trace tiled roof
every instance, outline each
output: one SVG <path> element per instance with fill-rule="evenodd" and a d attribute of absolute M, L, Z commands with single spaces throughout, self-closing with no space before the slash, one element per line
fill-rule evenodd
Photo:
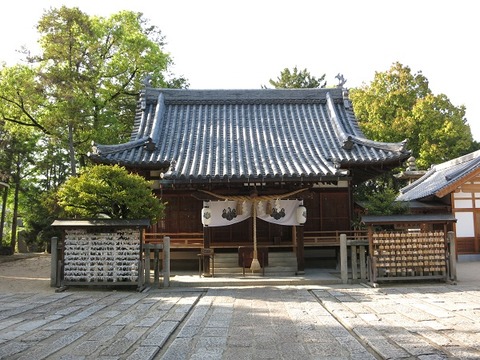
<path fill-rule="evenodd" d="M 105 145 L 95 144 L 91 157 L 95 162 L 117 164 L 129 167 L 140 167 L 152 169 L 167 169 L 164 179 L 183 181 L 234 181 L 279 179 L 286 180 L 325 180 L 346 176 L 351 170 L 372 168 L 385 170 L 398 165 L 409 155 L 404 143 L 381 143 L 366 139 L 360 129 L 354 116 L 352 106 L 345 89 L 319 89 L 203 90 L 165 89 L 146 88 L 139 100 L 132 137 L 128 143 L 117 145 Z"/>
<path fill-rule="evenodd" d="M 480 150 L 440 164 L 432 166 L 422 177 L 411 184 L 401 189 L 396 201 L 403 201 L 420 200 L 435 196 L 442 197 L 445 195 L 442 190 L 460 182 L 467 177 L 474 171 L 480 168 Z"/>
<path fill-rule="evenodd" d="M 59 219 L 55 220 L 52 224 L 53 227 L 74 227 L 78 228 L 97 227 L 105 227 L 128 228 L 137 228 L 146 227 L 150 226 L 150 220 L 146 219 L 130 220 L 132 219 L 114 219 L 107 218 L 103 219 Z"/>

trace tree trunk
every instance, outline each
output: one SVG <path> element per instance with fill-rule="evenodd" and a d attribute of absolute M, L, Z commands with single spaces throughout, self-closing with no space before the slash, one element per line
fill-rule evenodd
<path fill-rule="evenodd" d="M 76 176 L 76 168 L 75 155 L 75 151 L 73 141 L 73 126 L 72 122 L 69 122 L 68 129 L 69 152 L 70 156 L 70 160 L 71 172 L 72 176 Z"/>
<path fill-rule="evenodd" d="M 0 222 L 0 249 L 4 248 L 3 247 L 3 234 L 5 223 L 6 210 L 8 191 L 8 186 L 6 183 L 5 185 L 2 198 L 3 198 L 2 205 L 1 215 Z"/>
<path fill-rule="evenodd" d="M 13 177 L 15 189 L 14 187 L 14 201 L 12 221 L 11 236 L 11 249 L 13 253 L 15 252 L 17 237 L 17 227 L 18 209 L 18 205 L 20 185 L 21 173 L 20 160 L 21 159 L 17 158 L 16 165 L 16 172 Z"/>

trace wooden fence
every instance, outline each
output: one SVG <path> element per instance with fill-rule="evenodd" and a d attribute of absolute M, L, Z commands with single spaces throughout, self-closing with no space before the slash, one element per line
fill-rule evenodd
<path fill-rule="evenodd" d="M 151 271 L 153 268 L 154 274 L 153 285 L 158 287 L 160 283 L 160 277 L 163 277 L 163 287 L 170 287 L 170 238 L 166 236 L 161 239 L 163 240 L 153 243 L 148 243 L 144 244 L 144 286 L 151 286 Z M 151 255 L 153 252 L 153 258 Z M 160 260 L 160 254 L 162 258 Z"/>
<path fill-rule="evenodd" d="M 348 237 L 346 233 L 342 233 L 339 237 L 340 253 L 340 266 L 342 283 L 357 282 L 367 282 L 369 279 L 369 271 L 368 252 L 369 240 L 365 232 L 361 235 L 355 231 L 354 236 Z"/>

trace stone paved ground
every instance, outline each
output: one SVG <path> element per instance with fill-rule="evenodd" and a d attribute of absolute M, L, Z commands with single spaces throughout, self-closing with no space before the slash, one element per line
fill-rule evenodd
<path fill-rule="evenodd" d="M 323 287 L 319 286 L 276 287 L 266 286 L 229 288 L 152 290 L 148 292 L 70 290 L 66 292 L 49 294 L 7 293 L 0 294 L 0 359 L 260 359 L 480 359 L 480 286 L 435 284 L 427 286 L 414 286 L 408 285 L 368 288 L 360 285 Z"/>

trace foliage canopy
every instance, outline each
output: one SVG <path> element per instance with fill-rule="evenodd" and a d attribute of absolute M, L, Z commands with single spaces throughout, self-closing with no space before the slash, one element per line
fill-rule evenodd
<path fill-rule="evenodd" d="M 75 217 L 92 218 L 103 216 L 116 219 L 138 219 L 147 218 L 154 222 L 163 215 L 164 205 L 160 200 L 153 195 L 149 182 L 139 175 L 130 173 L 124 168 L 117 165 L 97 165 L 83 169 L 78 177 L 70 177 L 60 188 L 58 192 L 59 204 L 64 210 L 66 215 Z"/>
<path fill-rule="evenodd" d="M 326 87 L 325 74 L 319 77 L 312 76 L 307 69 L 300 70 L 295 66 L 292 70 L 285 68 L 280 74 L 277 78 L 277 80 L 270 79 L 268 83 L 277 89 L 310 88 L 321 88 Z"/>
<path fill-rule="evenodd" d="M 420 168 L 428 169 L 430 165 L 440 163 L 465 154 L 474 150 L 475 144 L 473 140 L 470 128 L 465 119 L 465 106 L 455 107 L 445 94 L 434 95 L 429 87 L 428 80 L 421 72 L 413 74 L 409 68 L 397 62 L 386 72 L 377 72 L 372 82 L 359 88 L 351 89 L 350 94 L 356 116 L 360 126 L 367 138 L 385 142 L 398 142 L 408 138 L 408 147 L 416 158 Z"/>
<path fill-rule="evenodd" d="M 49 199 L 53 198 L 56 190 L 69 176 L 77 174 L 77 168 L 88 164 L 87 154 L 93 140 L 104 144 L 121 143 L 128 140 L 131 132 L 139 92 L 144 86 L 167 87 L 188 87 L 188 81 L 182 77 L 175 77 L 170 70 L 173 64 L 172 56 L 164 50 L 164 38 L 159 29 L 137 12 L 121 11 L 108 17 L 90 16 L 78 9 L 63 6 L 45 11 L 37 25 L 39 51 L 34 53 L 24 48 L 25 62 L 11 67 L 0 65 L 0 144 L 4 151 L 0 151 L 0 176 L 10 185 L 9 196 L 9 214 L 13 214 L 9 222 L 12 246 L 16 232 L 17 214 L 23 219 L 30 237 L 34 238 L 46 228 L 50 219 L 55 218 L 57 208 L 48 202 L 41 194 L 49 194 Z M 31 212 L 42 212 L 37 216 Z M 148 85 L 144 80 L 148 77 Z"/>

